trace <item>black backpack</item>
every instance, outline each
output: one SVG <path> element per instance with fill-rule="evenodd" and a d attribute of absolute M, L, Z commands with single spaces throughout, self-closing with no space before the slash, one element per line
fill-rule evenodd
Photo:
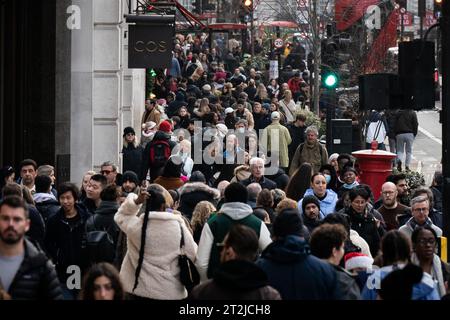
<path fill-rule="evenodd" d="M 165 140 L 155 140 L 157 141 L 152 141 L 150 145 L 150 163 L 152 167 L 161 167 L 165 166 L 171 154 L 171 149 L 169 143 Z"/>
<path fill-rule="evenodd" d="M 86 231 L 85 242 L 84 247 L 87 261 L 89 264 L 93 264 L 101 262 L 106 262 L 113 263 L 115 258 L 116 250 L 116 246 L 114 242 L 113 238 L 110 233 L 106 229 L 100 230 L 95 226 L 95 215 L 91 217 L 94 228 L 94 231 Z"/>

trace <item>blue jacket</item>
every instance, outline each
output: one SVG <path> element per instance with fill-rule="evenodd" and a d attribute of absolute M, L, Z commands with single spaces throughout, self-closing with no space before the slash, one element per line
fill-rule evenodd
<path fill-rule="evenodd" d="M 320 204 L 320 219 L 322 219 L 327 215 L 335 212 L 335 209 L 338 198 L 337 194 L 332 190 L 330 189 L 326 189 L 327 193 L 325 198 L 323 200 L 319 200 Z M 310 188 L 305 191 L 304 197 L 305 197 L 309 195 L 315 195 L 312 189 Z M 302 203 L 303 199 L 301 199 L 298 203 L 298 209 L 301 214 L 303 213 L 302 208 Z"/>
<path fill-rule="evenodd" d="M 381 281 L 391 272 L 397 269 L 405 267 L 402 265 L 397 265 L 399 266 L 390 265 L 376 270 L 371 274 L 370 274 L 362 291 L 362 300 L 377 300 L 377 289 L 379 289 L 381 285 Z M 430 275 L 427 273 L 423 273 L 423 276 L 421 282 L 413 286 L 412 300 L 440 300 L 440 296 L 437 289 L 437 285 Z"/>
<path fill-rule="evenodd" d="M 309 246 L 303 238 L 295 235 L 290 235 L 282 239 L 277 240 L 269 245 L 263 252 L 261 258 L 255 263 L 265 271 L 268 277 L 270 285 L 280 292 L 283 300 L 291 300 L 295 299 L 304 300 L 322 300 L 339 299 L 340 297 L 337 286 L 337 277 L 336 272 L 331 265 L 310 254 Z"/>

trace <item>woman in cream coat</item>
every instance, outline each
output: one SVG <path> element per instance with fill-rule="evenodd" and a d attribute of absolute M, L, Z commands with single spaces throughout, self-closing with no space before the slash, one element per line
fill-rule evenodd
<path fill-rule="evenodd" d="M 179 279 L 180 269 L 178 263 L 178 258 L 180 251 L 181 230 L 183 230 L 185 244 L 184 249 L 186 255 L 193 261 L 195 260 L 197 246 L 181 215 L 166 211 L 168 204 L 167 196 L 161 192 L 159 186 L 152 185 L 146 190 L 142 190 L 140 196 L 130 193 L 115 215 L 115 221 L 122 231 L 126 234 L 128 250 L 122 264 L 120 275 L 125 291 L 136 299 L 144 298 L 162 300 L 174 300 L 186 298 L 188 294 L 184 286 Z M 137 216 L 145 200 L 148 207 L 141 216 Z"/>

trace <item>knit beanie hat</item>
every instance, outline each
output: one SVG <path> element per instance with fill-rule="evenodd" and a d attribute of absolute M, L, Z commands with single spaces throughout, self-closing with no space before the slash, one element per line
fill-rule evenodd
<path fill-rule="evenodd" d="M 367 269 L 372 267 L 374 260 L 374 259 L 362 253 L 358 252 L 352 252 L 347 254 L 346 254 L 344 258 L 345 260 L 345 269 L 349 271 L 350 271 L 356 268 L 360 268 Z"/>
<path fill-rule="evenodd" d="M 172 128 L 171 124 L 167 121 L 166 120 L 162 122 L 161 122 L 159 126 L 159 130 L 164 132 L 169 133 L 171 132 Z"/>
<path fill-rule="evenodd" d="M 130 181 L 136 184 L 136 186 L 139 185 L 139 181 L 138 177 L 136 173 L 132 171 L 126 171 L 122 176 L 122 182 Z"/>
<path fill-rule="evenodd" d="M 313 203 L 320 209 L 320 203 L 318 199 L 314 196 L 313 195 L 309 195 L 304 197 L 302 203 L 302 212 L 305 213 L 305 209 L 308 204 Z"/>

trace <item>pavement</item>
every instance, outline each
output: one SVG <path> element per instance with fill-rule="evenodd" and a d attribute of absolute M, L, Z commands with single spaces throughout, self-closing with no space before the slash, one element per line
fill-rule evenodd
<path fill-rule="evenodd" d="M 436 110 L 427 110 L 418 112 L 419 127 L 418 134 L 415 139 L 413 146 L 413 152 L 412 161 L 410 165 L 410 169 L 421 173 L 424 175 L 426 186 L 431 185 L 435 171 L 442 170 L 441 160 L 442 156 L 442 126 L 439 122 L 439 116 L 438 111 L 441 104 L 437 104 Z"/>

